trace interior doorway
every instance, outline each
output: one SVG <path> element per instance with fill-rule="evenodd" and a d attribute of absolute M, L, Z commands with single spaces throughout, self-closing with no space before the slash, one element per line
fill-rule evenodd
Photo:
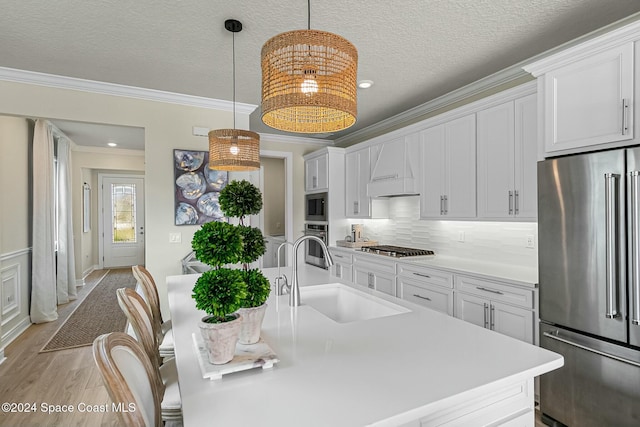
<path fill-rule="evenodd" d="M 144 264 L 145 257 L 144 188 L 144 177 L 139 175 L 107 174 L 98 174 L 99 203 L 98 210 L 100 216 L 99 223 L 99 260 L 101 268 L 124 267 L 140 264 Z"/>

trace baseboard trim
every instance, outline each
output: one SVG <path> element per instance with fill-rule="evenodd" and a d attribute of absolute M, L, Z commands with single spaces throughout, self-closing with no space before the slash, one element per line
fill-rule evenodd
<path fill-rule="evenodd" d="M 31 322 L 30 317 L 27 316 L 1 336 L 1 340 L 3 347 L 3 349 L 17 338 L 23 333 L 31 326 Z"/>
<path fill-rule="evenodd" d="M 4 348 L 3 348 L 1 349 L 0 350 L 0 364 L 2 364 L 5 360 L 6 362 L 6 357 L 4 355 Z"/>

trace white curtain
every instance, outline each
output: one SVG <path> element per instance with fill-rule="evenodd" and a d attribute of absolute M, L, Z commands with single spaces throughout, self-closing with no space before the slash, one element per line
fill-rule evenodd
<path fill-rule="evenodd" d="M 51 125 L 47 122 L 40 119 L 36 121 L 33 142 L 33 215 L 32 234 L 33 238 L 32 249 L 32 283 L 30 316 L 33 323 L 40 323 L 52 321 L 58 319 L 57 310 L 54 236 L 55 230 L 54 220 L 55 216 L 54 195 L 54 156 L 53 135 Z"/>
<path fill-rule="evenodd" d="M 58 191 L 58 236 L 57 269 L 57 303 L 62 304 L 67 303 L 71 300 L 77 299 L 73 235 L 72 208 L 71 164 L 70 151 L 70 141 L 64 137 L 59 137 L 57 143 L 57 169 Z"/>

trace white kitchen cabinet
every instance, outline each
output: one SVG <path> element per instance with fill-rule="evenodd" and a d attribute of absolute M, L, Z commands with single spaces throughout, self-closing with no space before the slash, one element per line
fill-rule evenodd
<path fill-rule="evenodd" d="M 476 117 L 474 113 L 443 124 L 429 128 L 421 132 L 421 153 L 422 175 L 420 205 L 420 217 L 424 219 L 443 219 L 472 218 L 476 217 Z"/>
<path fill-rule="evenodd" d="M 329 250 L 333 260 L 333 265 L 330 269 L 330 276 L 338 279 L 343 282 L 353 282 L 353 250 L 331 247 Z"/>
<path fill-rule="evenodd" d="M 305 160 L 305 188 L 306 192 L 324 191 L 328 190 L 329 186 L 329 170 L 328 153 L 324 153 Z"/>
<path fill-rule="evenodd" d="M 477 154 L 478 172 L 477 179 L 478 217 L 486 219 L 498 219 L 535 220 L 537 216 L 537 183 L 536 179 L 537 125 L 537 110 L 536 95 L 533 94 L 477 112 Z"/>
<path fill-rule="evenodd" d="M 366 147 L 355 151 L 347 152 L 345 156 L 345 174 L 346 218 L 388 218 L 388 199 L 376 199 L 372 200 L 368 195 L 367 188 L 370 178 L 370 148 Z"/>
<path fill-rule="evenodd" d="M 277 250 L 281 243 L 285 242 L 284 236 L 267 236 L 264 238 L 265 242 L 265 248 L 266 250 L 262 257 L 262 268 L 277 267 Z M 283 249 L 281 255 L 281 266 L 286 266 L 286 250 Z"/>
<path fill-rule="evenodd" d="M 559 155 L 565 150 L 605 148 L 599 145 L 633 140 L 634 136 L 633 112 L 634 104 L 634 42 L 629 41 L 616 45 L 611 41 L 614 36 L 604 35 L 524 67 L 537 77 L 543 98 L 543 107 L 544 151 L 550 155 Z"/>
<path fill-rule="evenodd" d="M 530 289 L 525 289 L 510 285 L 464 275 L 455 275 L 455 316 L 466 321 L 529 343 L 534 343 L 534 325 L 535 321 L 534 300 L 534 291 Z"/>
<path fill-rule="evenodd" d="M 429 308 L 451 315 L 454 313 L 453 292 L 453 274 L 451 273 L 411 264 L 398 263 L 397 268 L 397 285 L 398 297 Z"/>
<path fill-rule="evenodd" d="M 396 296 L 396 284 L 395 261 L 391 260 L 390 261 L 384 260 L 381 256 L 369 257 L 362 255 L 354 256 L 353 271 L 353 283 L 386 293 L 392 296 Z"/>

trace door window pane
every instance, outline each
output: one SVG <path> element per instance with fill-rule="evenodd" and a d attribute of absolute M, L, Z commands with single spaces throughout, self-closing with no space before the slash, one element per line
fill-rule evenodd
<path fill-rule="evenodd" d="M 135 243 L 137 235 L 136 232 L 136 188 L 135 184 L 112 184 L 111 187 L 112 210 L 113 214 L 112 224 L 113 228 L 112 239 L 112 243 Z"/>

